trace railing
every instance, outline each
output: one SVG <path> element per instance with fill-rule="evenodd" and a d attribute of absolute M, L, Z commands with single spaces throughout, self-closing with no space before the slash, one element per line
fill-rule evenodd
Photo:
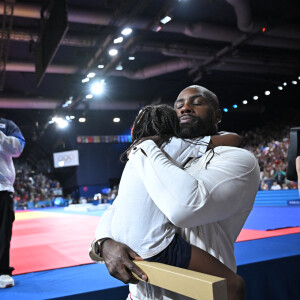
<path fill-rule="evenodd" d="M 143 261 L 134 261 L 148 276 L 148 283 L 177 293 L 198 300 L 228 300 L 227 291 L 227 283 L 225 279 L 218 277 L 197 272 L 179 268 L 159 263 Z"/>

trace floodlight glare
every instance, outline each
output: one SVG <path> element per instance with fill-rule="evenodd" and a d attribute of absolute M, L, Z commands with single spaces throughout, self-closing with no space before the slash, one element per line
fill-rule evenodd
<path fill-rule="evenodd" d="M 87 76 L 88 78 L 92 78 L 95 77 L 96 74 L 94 72 L 90 72 Z"/>
<path fill-rule="evenodd" d="M 88 81 L 91 79 L 87 78 L 84 78 L 83 80 L 82 78 L 82 83 L 90 82 Z"/>
<path fill-rule="evenodd" d="M 169 23 L 167 22 L 171 21 L 172 18 L 170 16 L 166 16 L 159 21 L 163 24 Z"/>
<path fill-rule="evenodd" d="M 295 85 L 297 84 L 297 81 L 292 81 L 292 84 Z"/>
<path fill-rule="evenodd" d="M 253 100 L 258 100 L 258 96 L 253 96 Z"/>
<path fill-rule="evenodd" d="M 119 37 L 115 39 L 114 40 L 114 44 L 122 43 L 123 41 L 123 37 Z"/>
<path fill-rule="evenodd" d="M 70 117 L 71 121 L 73 119 L 75 119 L 75 117 L 76 116 L 72 115 Z"/>
<path fill-rule="evenodd" d="M 104 86 L 104 82 L 102 81 L 100 82 L 96 82 L 92 84 L 91 89 L 92 94 L 97 95 L 101 94 L 102 92 L 103 94 Z"/>
<path fill-rule="evenodd" d="M 283 87 L 282 86 L 278 86 L 278 90 L 283 90 Z"/>
<path fill-rule="evenodd" d="M 246 104 L 249 102 L 247 100 L 242 100 L 244 101 L 241 103 Z"/>
<path fill-rule="evenodd" d="M 287 82 L 284 82 L 283 85 L 286 86 L 287 86 Z"/>
<path fill-rule="evenodd" d="M 117 123 L 120 122 L 120 118 L 116 117 L 113 119 L 113 122 Z"/>
<path fill-rule="evenodd" d="M 68 121 L 59 117 L 60 118 L 56 118 L 55 121 L 58 127 L 62 129 L 67 127 L 68 125 Z"/>
<path fill-rule="evenodd" d="M 104 65 L 103 64 L 99 64 L 98 67 L 99 69 L 103 69 L 104 67 Z"/>
<path fill-rule="evenodd" d="M 93 98 L 93 94 L 88 94 L 84 97 L 87 99 L 92 99 Z"/>
<path fill-rule="evenodd" d="M 134 56 L 130 56 L 129 58 L 128 56 L 128 60 L 132 60 L 131 61 L 135 60 L 135 57 Z"/>
<path fill-rule="evenodd" d="M 125 36 L 130 35 L 132 33 L 132 29 L 128 27 L 126 28 L 124 28 L 121 33 Z"/>
<path fill-rule="evenodd" d="M 270 95 L 270 91 L 266 90 L 268 91 L 265 91 L 265 95 L 267 96 Z"/>
<path fill-rule="evenodd" d="M 109 55 L 112 56 L 116 56 L 118 54 L 118 50 L 113 48 L 114 49 L 110 49 L 109 51 Z"/>
<path fill-rule="evenodd" d="M 80 117 L 79 120 L 80 123 L 84 123 L 86 120 L 86 118 L 82 117 Z"/>

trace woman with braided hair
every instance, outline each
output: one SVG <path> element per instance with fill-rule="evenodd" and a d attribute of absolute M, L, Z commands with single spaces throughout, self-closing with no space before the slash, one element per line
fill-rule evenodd
<path fill-rule="evenodd" d="M 189 159 L 202 156 L 208 149 L 217 146 L 238 146 L 242 139 L 235 133 L 187 140 L 179 137 L 179 120 L 174 110 L 165 104 L 157 106 L 147 106 L 140 111 L 135 120 L 132 129 L 132 144 L 129 148 L 121 157 L 127 155 L 129 159 L 125 167 L 121 178 L 118 195 L 112 206 L 103 215 L 100 220 L 96 234 L 101 228 L 101 222 L 105 222 L 105 218 L 112 218 L 110 230 L 106 235 L 101 231 L 101 236 L 109 236 L 119 242 L 126 244 L 147 261 L 154 261 L 213 275 L 227 278 L 228 294 L 230 300 L 243 299 L 244 295 L 243 284 L 243 279 L 207 252 L 188 243 L 176 233 L 176 228 L 159 209 L 149 195 L 139 175 L 130 159 L 130 154 L 138 150 L 135 146 L 146 139 L 152 139 L 173 163 L 182 168 Z"/>

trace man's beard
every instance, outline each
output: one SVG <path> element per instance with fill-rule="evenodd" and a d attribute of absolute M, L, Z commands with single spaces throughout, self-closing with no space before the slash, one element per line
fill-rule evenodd
<path fill-rule="evenodd" d="M 214 121 L 213 117 L 208 117 L 204 120 L 198 117 L 193 117 L 194 121 L 187 123 L 180 123 L 180 134 L 182 138 L 195 138 L 204 136 L 208 136 L 215 135 L 217 132 L 217 126 Z"/>

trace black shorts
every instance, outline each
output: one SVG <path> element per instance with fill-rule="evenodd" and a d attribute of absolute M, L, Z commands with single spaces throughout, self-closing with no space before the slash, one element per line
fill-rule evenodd
<path fill-rule="evenodd" d="M 156 255 L 144 260 L 154 262 L 158 262 L 178 267 L 187 269 L 191 259 L 191 245 L 185 241 L 182 237 L 177 234 L 175 234 L 174 238 L 168 246 L 168 247 Z"/>

